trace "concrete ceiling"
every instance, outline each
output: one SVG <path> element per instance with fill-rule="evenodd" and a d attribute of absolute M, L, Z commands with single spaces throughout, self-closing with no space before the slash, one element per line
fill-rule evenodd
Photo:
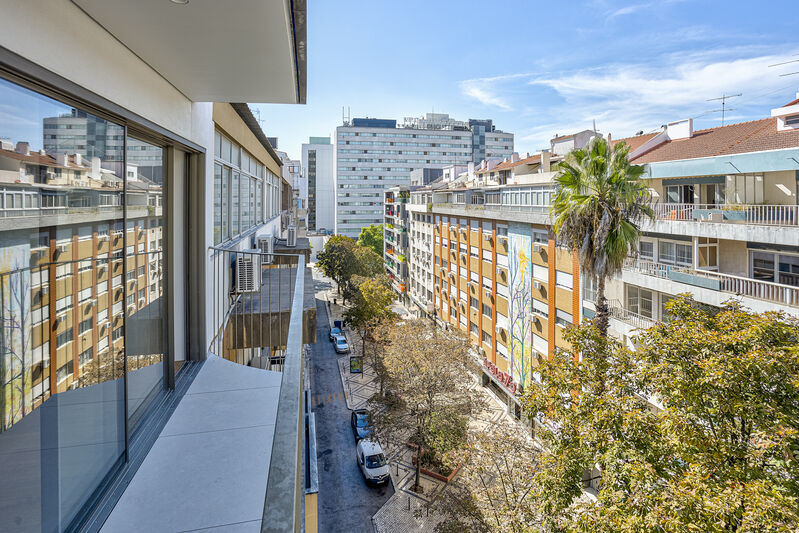
<path fill-rule="evenodd" d="M 72 0 L 83 10 L 190 99 L 197 101 L 268 103 L 305 103 L 306 64 L 305 0 L 190 0 L 185 6 L 168 0 Z"/>

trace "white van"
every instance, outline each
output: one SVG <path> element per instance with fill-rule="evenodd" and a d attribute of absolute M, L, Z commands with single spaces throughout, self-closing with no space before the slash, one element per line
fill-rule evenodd
<path fill-rule="evenodd" d="M 374 441 L 365 439 L 361 439 L 356 446 L 356 460 L 361 471 L 366 481 L 377 484 L 387 483 L 389 480 L 389 467 L 380 444 Z"/>

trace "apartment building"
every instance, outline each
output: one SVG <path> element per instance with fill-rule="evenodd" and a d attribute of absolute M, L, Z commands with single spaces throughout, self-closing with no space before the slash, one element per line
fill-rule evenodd
<path fill-rule="evenodd" d="M 655 221 L 644 225 L 637 257 L 629 260 L 619 278 L 608 284 L 607 290 L 613 315 L 612 326 L 620 338 L 630 338 L 637 329 L 668 318 L 665 304 L 677 294 L 690 293 L 699 303 L 716 307 L 731 299 L 756 312 L 780 310 L 799 317 L 799 208 L 797 200 L 797 181 L 799 177 L 799 104 L 793 102 L 772 112 L 770 118 L 696 131 L 690 119 L 667 124 L 659 133 L 638 137 L 642 141 L 631 153 L 631 162 L 644 165 L 654 202 Z M 586 295 L 586 315 L 592 312 L 591 293 Z"/>
<path fill-rule="evenodd" d="M 690 119 L 667 124 L 659 131 L 611 141 L 628 144 L 631 162 L 643 165 L 652 196 L 655 221 L 643 223 L 638 255 L 629 259 L 620 276 L 608 282 L 606 292 L 611 308 L 611 334 L 630 343 L 637 330 L 668 319 L 665 304 L 680 293 L 690 293 L 698 303 L 716 308 L 732 298 L 756 313 L 776 309 L 799 316 L 799 127 L 799 99 L 771 112 L 770 118 L 696 131 Z M 554 241 L 549 214 L 556 165 L 566 152 L 561 145 L 579 146 L 598 133 L 588 130 L 577 135 L 552 138 L 550 150 L 449 176 L 442 189 L 418 188 L 411 190 L 408 210 L 434 215 L 434 288 L 436 316 L 445 324 L 466 331 L 485 358 L 486 374 L 510 400 L 535 377 L 536 357 L 546 357 L 555 347 L 563 347 L 562 326 L 595 316 L 595 281 L 580 275 L 577 259 Z M 424 270 L 414 267 L 414 252 L 404 285 L 411 288 L 425 285 Z"/>
<path fill-rule="evenodd" d="M 300 432 L 283 439 L 274 429 L 285 415 L 301 419 L 302 399 L 245 392 L 231 397 L 224 384 L 248 382 L 258 390 L 283 379 L 301 384 L 300 356 L 302 337 L 292 325 L 292 339 L 243 346 L 232 340 L 230 350 L 213 355 L 209 347 L 236 308 L 237 255 L 264 235 L 281 235 L 290 185 L 282 179 L 281 164 L 246 104 L 212 102 L 305 102 L 304 2 L 294 2 L 291 8 L 265 4 L 232 11 L 216 4 L 163 2 L 146 6 L 87 0 L 36 1 L 4 4 L 0 25 L 0 98 L 7 113 L 0 132 L 0 357 L 0 531 L 100 531 L 222 528 L 276 512 L 273 521 L 295 525 L 302 517 L 299 482 L 274 488 L 284 478 L 271 476 L 267 444 L 284 467 L 301 469 Z M 224 360 L 231 352 L 251 358 L 274 349 L 284 354 L 282 374 Z M 202 408 L 203 394 L 214 396 L 214 409 Z M 302 293 L 304 277 L 293 274 L 294 287 Z M 220 24 L 245 31 L 219 33 Z M 302 326 L 302 305 L 291 317 Z M 233 54 L 246 59 L 230 63 Z"/>
<path fill-rule="evenodd" d="M 302 145 L 301 165 L 306 177 L 308 205 L 307 222 L 307 228 L 309 232 L 332 231 L 335 225 L 335 194 L 334 147 L 329 137 L 310 137 L 308 143 Z"/>
<path fill-rule="evenodd" d="M 513 152 L 513 134 L 497 130 L 491 120 L 456 121 L 446 114 L 428 113 L 424 117 L 408 118 L 399 126 L 396 120 L 369 118 L 354 118 L 336 129 L 336 170 L 335 193 L 336 233 L 356 237 L 362 227 L 383 222 L 383 191 L 390 187 L 410 184 L 410 172 L 417 169 L 438 169 L 450 165 L 464 165 L 485 159 L 505 159 Z"/>

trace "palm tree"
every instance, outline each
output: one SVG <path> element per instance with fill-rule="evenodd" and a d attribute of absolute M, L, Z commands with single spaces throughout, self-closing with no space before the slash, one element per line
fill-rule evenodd
<path fill-rule="evenodd" d="M 558 239 L 574 251 L 578 251 L 581 270 L 597 280 L 595 326 L 607 337 L 609 322 L 609 310 L 605 296 L 605 285 L 607 278 L 619 272 L 627 256 L 636 253 L 640 232 L 639 225 L 645 218 L 653 219 L 653 212 L 649 205 L 651 196 L 642 176 L 644 167 L 630 164 L 628 157 L 629 147 L 623 142 L 611 146 L 603 137 L 594 137 L 586 148 L 573 150 L 559 165 L 559 172 L 555 178 L 556 193 L 551 209 L 554 229 Z"/>

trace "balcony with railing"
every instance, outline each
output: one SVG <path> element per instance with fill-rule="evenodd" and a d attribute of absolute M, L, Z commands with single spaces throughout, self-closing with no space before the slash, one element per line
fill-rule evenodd
<path fill-rule="evenodd" d="M 799 226 L 799 206 L 795 205 L 730 204 L 699 204 L 677 203 L 656 203 L 652 205 L 656 220 L 692 221 L 777 226 Z"/>
<path fill-rule="evenodd" d="M 315 448 L 306 444 L 306 434 L 314 434 L 307 426 L 311 421 L 304 409 L 303 344 L 315 341 L 315 303 L 312 284 L 303 254 L 273 254 L 212 248 L 209 277 L 211 288 L 206 306 L 213 333 L 208 355 L 105 524 L 102 531 L 145 529 L 181 530 L 211 524 L 240 524 L 255 531 L 299 531 L 302 524 L 302 505 L 308 476 L 303 465 L 303 451 Z M 202 516 L 188 516 L 163 508 L 158 495 L 173 492 L 203 502 Z M 140 516 L 143 507 L 156 518 Z M 163 465 L 168 465 L 170 476 L 162 475 Z"/>
<path fill-rule="evenodd" d="M 799 314 L 799 286 L 779 283 L 705 270 L 631 258 L 624 263 L 624 270 L 629 272 L 682 284 L 686 292 L 695 292 L 695 296 L 701 296 L 703 289 L 719 294 L 704 303 L 719 305 L 729 298 L 744 297 L 744 304 L 756 310 L 774 310 L 773 304 L 780 304 L 785 310 L 794 314 Z M 677 293 L 683 289 L 678 287 Z"/>

